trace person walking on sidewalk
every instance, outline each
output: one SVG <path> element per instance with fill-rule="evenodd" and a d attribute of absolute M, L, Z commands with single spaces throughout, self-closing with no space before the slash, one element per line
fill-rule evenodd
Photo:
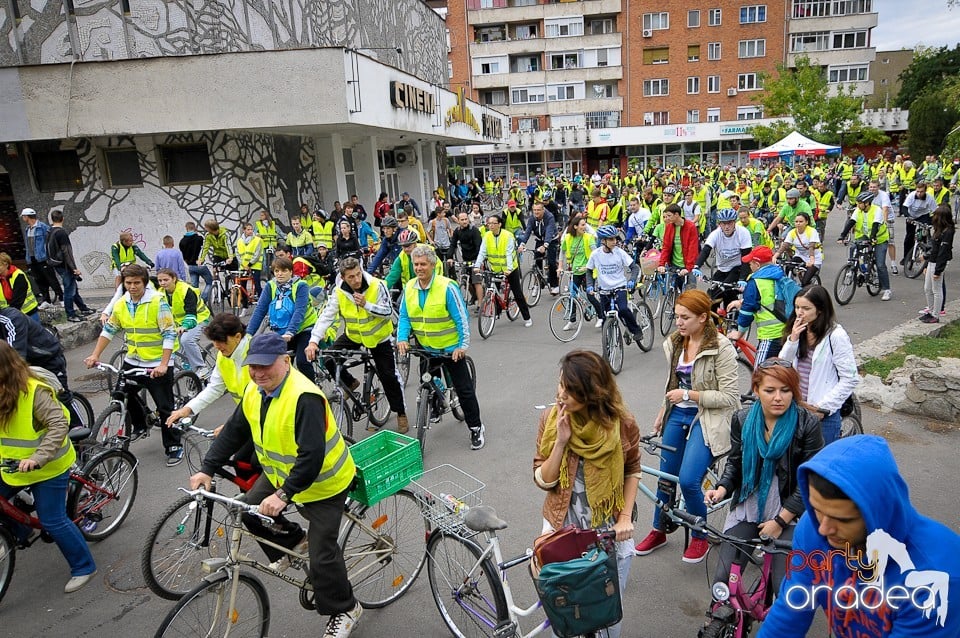
<path fill-rule="evenodd" d="M 95 314 L 95 310 L 88 307 L 78 291 L 77 282 L 81 280 L 81 273 L 77 265 L 69 235 L 63 227 L 63 210 L 53 210 L 50 215 L 52 226 L 47 238 L 47 259 L 49 264 L 53 266 L 62 281 L 64 306 L 68 321 L 76 323 L 82 322 L 84 317 Z"/>
<path fill-rule="evenodd" d="M 27 227 L 25 233 L 26 259 L 30 271 L 33 276 L 41 307 L 46 308 L 45 304 L 59 302 L 63 297 L 63 291 L 60 283 L 53 268 L 47 261 L 46 239 L 50 231 L 50 226 L 38 220 L 36 211 L 31 208 L 24 208 L 21 214 L 23 220 Z M 51 288 L 54 293 L 54 297 L 49 296 Z"/>

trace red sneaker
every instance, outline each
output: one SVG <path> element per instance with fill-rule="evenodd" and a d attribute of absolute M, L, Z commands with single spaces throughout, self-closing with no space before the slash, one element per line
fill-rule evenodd
<path fill-rule="evenodd" d="M 703 561 L 709 549 L 709 544 L 706 539 L 698 538 L 692 538 L 688 547 L 684 553 L 682 558 L 682 562 L 694 564 Z"/>
<path fill-rule="evenodd" d="M 635 554 L 641 556 L 646 555 L 663 546 L 667 542 L 666 534 L 658 530 L 654 529 L 638 544 L 635 547 Z"/>

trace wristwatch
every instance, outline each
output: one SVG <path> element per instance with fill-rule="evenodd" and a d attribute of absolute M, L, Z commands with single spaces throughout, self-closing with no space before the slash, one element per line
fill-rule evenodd
<path fill-rule="evenodd" d="M 683 392 L 682 396 L 682 400 L 686 402 L 690 400 L 689 391 L 690 390 L 684 389 Z"/>
<path fill-rule="evenodd" d="M 290 498 L 287 494 L 283 489 L 278 489 L 275 494 L 282 502 L 286 503 L 290 503 Z"/>

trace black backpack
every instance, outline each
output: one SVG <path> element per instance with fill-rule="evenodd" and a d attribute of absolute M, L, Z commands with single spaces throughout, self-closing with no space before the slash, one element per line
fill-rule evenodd
<path fill-rule="evenodd" d="M 47 255 L 47 263 L 52 266 L 56 267 L 60 267 L 64 265 L 64 255 L 59 237 L 61 234 L 65 235 L 65 231 L 61 228 L 57 227 L 51 229 L 47 235 L 45 244 Z"/>

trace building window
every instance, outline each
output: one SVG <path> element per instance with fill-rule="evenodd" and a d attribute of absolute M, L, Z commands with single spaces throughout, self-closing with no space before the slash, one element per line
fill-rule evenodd
<path fill-rule="evenodd" d="M 700 45 L 688 45 L 688 49 L 687 54 L 688 62 L 698 62 L 700 59 Z"/>
<path fill-rule="evenodd" d="M 517 104 L 546 102 L 545 89 L 542 85 L 537 87 L 529 87 L 514 89 L 511 90 L 511 104 Z"/>
<path fill-rule="evenodd" d="M 659 47 L 657 48 L 648 48 L 643 50 L 643 58 L 644 64 L 665 64 L 669 63 L 669 47 Z"/>
<path fill-rule="evenodd" d="M 744 91 L 751 90 L 757 90 L 761 88 L 757 73 L 745 73 L 738 75 L 738 90 Z"/>
<path fill-rule="evenodd" d="M 741 121 L 744 120 L 754 120 L 763 118 L 762 111 L 762 107 L 756 106 L 741 106 L 737 108 L 737 120 Z"/>
<path fill-rule="evenodd" d="M 755 39 L 753 40 L 743 40 L 739 41 L 739 47 L 738 58 L 752 58 L 765 57 L 765 39 Z"/>
<path fill-rule="evenodd" d="M 590 21 L 590 27 L 589 31 L 591 35 L 596 35 L 612 33 L 614 32 L 615 23 L 613 19 L 608 18 L 606 19 L 596 19 Z"/>
<path fill-rule="evenodd" d="M 580 54 L 576 52 L 553 54 L 550 56 L 551 70 L 570 69 L 579 68 L 582 66 Z"/>
<path fill-rule="evenodd" d="M 453 62 L 452 60 L 448 60 L 448 76 L 451 80 L 454 76 L 454 67 Z"/>
<path fill-rule="evenodd" d="M 816 18 L 857 14 L 872 13 L 872 0 L 793 0 L 791 14 L 793 19 Z"/>
<path fill-rule="evenodd" d="M 539 118 L 519 118 L 517 121 L 517 130 L 521 132 L 540 131 L 540 122 Z"/>
<path fill-rule="evenodd" d="M 515 39 L 521 39 L 521 40 L 538 38 L 538 27 L 535 23 L 530 25 L 517 25 L 515 32 Z"/>
<path fill-rule="evenodd" d="M 660 96 L 667 96 L 669 93 L 669 79 L 654 79 L 652 80 L 645 80 L 643 83 L 643 94 L 645 97 Z"/>
<path fill-rule="evenodd" d="M 621 113 L 618 111 L 607 111 L 603 112 L 589 112 L 585 113 L 586 126 L 588 129 L 609 128 L 616 128 L 620 127 Z"/>
<path fill-rule="evenodd" d="M 700 94 L 700 77 L 687 77 L 687 94 Z"/>
<path fill-rule="evenodd" d="M 500 72 L 499 66 L 499 62 L 489 62 L 487 63 L 481 63 L 481 74 L 494 74 Z"/>
<path fill-rule="evenodd" d="M 721 42 L 713 42 L 708 44 L 708 59 L 713 61 L 721 59 Z"/>
<path fill-rule="evenodd" d="M 524 55 L 523 56 L 511 59 L 510 67 L 510 71 L 514 73 L 519 73 L 541 71 L 540 55 L 534 56 Z"/>
<path fill-rule="evenodd" d="M 692 110 L 688 110 L 686 120 L 687 123 L 699 123 L 700 119 L 700 111 L 696 109 Z"/>
<path fill-rule="evenodd" d="M 832 37 L 832 49 L 840 49 L 863 48 L 867 46 L 867 31 L 855 31 L 851 32 L 834 33 Z"/>
<path fill-rule="evenodd" d="M 212 181 L 212 175 L 208 150 L 205 143 L 196 144 L 169 146 L 158 146 L 157 149 L 162 170 L 163 180 L 164 185 L 169 185 L 199 183 L 208 183 Z"/>
<path fill-rule="evenodd" d="M 811 32 L 791 34 L 790 39 L 790 53 L 801 53 L 825 51 L 829 49 L 830 39 L 830 32 Z"/>
<path fill-rule="evenodd" d="M 687 24 L 688 28 L 696 28 L 700 27 L 700 10 L 688 10 Z"/>
<path fill-rule="evenodd" d="M 504 41 L 506 38 L 506 31 L 504 25 L 497 25 L 499 26 L 486 27 L 480 28 L 476 30 L 476 42 L 481 43 L 487 42 Z"/>
<path fill-rule="evenodd" d="M 597 67 L 606 67 L 608 64 L 608 49 L 597 49 Z"/>
<path fill-rule="evenodd" d="M 644 112 L 644 125 L 665 125 L 669 124 L 669 111 L 659 111 L 655 112 Z"/>
<path fill-rule="evenodd" d="M 709 9 L 708 16 L 708 26 L 720 26 L 722 19 L 722 10 L 719 8 Z"/>
<path fill-rule="evenodd" d="M 501 89 L 502 90 L 480 91 L 480 100 L 482 104 L 492 106 L 507 106 L 506 91 Z"/>
<path fill-rule="evenodd" d="M 616 84 L 593 84 L 592 87 L 593 97 L 598 99 L 607 98 L 611 98 L 616 96 Z"/>
<path fill-rule="evenodd" d="M 41 192 L 76 191 L 82 187 L 82 177 L 78 156 L 76 150 L 59 150 L 58 144 L 54 144 L 54 150 L 31 150 L 30 155 L 34 176 L 36 180 L 37 190 Z"/>
<path fill-rule="evenodd" d="M 560 101 L 576 99 L 576 87 L 573 85 L 559 85 L 561 86 L 550 87 L 550 91 L 549 100 L 553 101 L 554 100 Z"/>
<path fill-rule="evenodd" d="M 766 22 L 766 5 L 757 5 L 755 6 L 744 6 L 740 8 L 740 24 L 757 23 L 761 23 Z"/>
<path fill-rule="evenodd" d="M 872 0 L 834 0 L 832 7 L 833 15 L 838 16 L 868 13 L 872 12 Z"/>
<path fill-rule="evenodd" d="M 106 183 L 113 188 L 122 188 L 139 187 L 143 185 L 143 179 L 139 163 L 139 154 L 135 148 L 114 148 L 112 149 L 104 149 L 103 154 L 104 159 Z"/>
<path fill-rule="evenodd" d="M 582 36 L 584 32 L 583 29 L 584 26 L 582 17 L 564 18 L 545 20 L 545 27 L 546 37 L 561 37 Z"/>
<path fill-rule="evenodd" d="M 707 93 L 720 93 L 720 75 L 712 75 L 707 77 Z"/>
<path fill-rule="evenodd" d="M 665 30 L 669 29 L 669 12 L 660 12 L 658 13 L 644 13 L 642 19 L 642 26 L 644 30 Z"/>
<path fill-rule="evenodd" d="M 720 108 L 707 108 L 707 122 L 720 122 Z"/>
<path fill-rule="evenodd" d="M 868 80 L 868 65 L 848 65 L 846 66 L 834 66 L 828 68 L 828 83 L 859 82 Z"/>

